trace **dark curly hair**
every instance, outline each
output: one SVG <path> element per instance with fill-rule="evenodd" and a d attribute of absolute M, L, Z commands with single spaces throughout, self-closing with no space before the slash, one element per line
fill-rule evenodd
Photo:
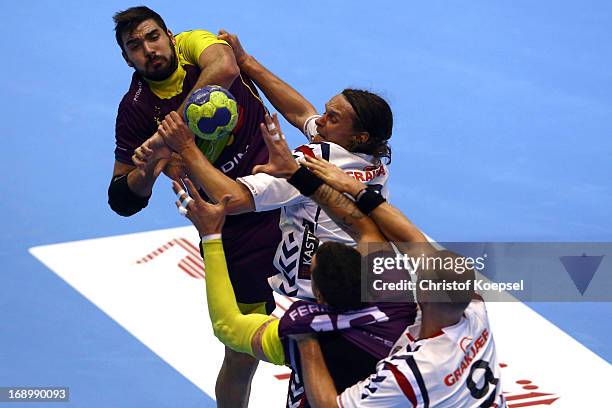
<path fill-rule="evenodd" d="M 165 32 L 167 31 L 167 27 L 164 21 L 160 15 L 146 6 L 138 6 L 129 8 L 123 11 L 116 12 L 113 18 L 115 25 L 115 31 L 116 41 L 123 51 L 125 51 L 123 45 L 122 37 L 125 32 L 130 33 L 142 22 L 150 19 L 154 20 L 161 29 Z"/>

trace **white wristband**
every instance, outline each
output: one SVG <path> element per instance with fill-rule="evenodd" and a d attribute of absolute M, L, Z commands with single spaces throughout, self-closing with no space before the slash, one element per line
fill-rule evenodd
<path fill-rule="evenodd" d="M 205 235 L 201 237 L 201 241 L 202 243 L 213 240 L 222 238 L 222 234 L 218 233 L 214 234 L 211 234 Z"/>

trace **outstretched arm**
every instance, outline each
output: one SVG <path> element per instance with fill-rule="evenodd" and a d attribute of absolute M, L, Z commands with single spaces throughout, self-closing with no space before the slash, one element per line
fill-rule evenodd
<path fill-rule="evenodd" d="M 186 209 L 186 216 L 196 227 L 201 237 L 201 248 L 206 267 L 206 289 L 209 314 L 215 335 L 222 343 L 236 351 L 247 353 L 259 359 L 281 365 L 285 362 L 283 349 L 278 333 L 278 319 L 262 314 L 255 314 L 243 315 L 239 310 L 228 272 L 221 236 L 221 232 L 225 217 L 227 204 L 230 197 L 226 195 L 215 205 L 207 203 L 200 198 L 195 187 L 189 179 L 184 179 L 190 195 L 186 194 L 175 180 L 173 184 L 173 189 L 179 199 L 176 203 L 177 207 Z"/>
<path fill-rule="evenodd" d="M 278 112 L 290 123 L 295 127 L 303 131 L 306 120 L 310 117 L 317 114 L 317 112 L 313 105 L 292 87 L 270 71 L 260 63 L 252 56 L 245 52 L 237 36 L 220 29 L 218 38 L 227 41 L 232 47 L 237 63 L 241 70 L 249 76 L 262 91 Z"/>
<path fill-rule="evenodd" d="M 388 240 L 392 242 L 406 242 L 410 243 L 419 242 L 428 242 L 423 233 L 398 209 L 387 202 L 384 202 L 372 211 L 369 216 L 375 223 Z M 345 173 L 335 165 L 319 158 L 306 157 L 304 165 L 327 184 L 340 192 L 349 194 L 357 199 L 366 188 L 366 185 L 356 180 Z"/>

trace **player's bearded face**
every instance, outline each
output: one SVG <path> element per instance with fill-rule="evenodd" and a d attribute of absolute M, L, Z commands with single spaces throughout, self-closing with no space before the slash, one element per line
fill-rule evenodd
<path fill-rule="evenodd" d="M 145 67 L 145 71 L 140 73 L 148 79 L 159 81 L 167 78 L 177 69 L 177 56 L 174 47 L 170 45 L 170 56 L 155 55 L 148 58 Z"/>
<path fill-rule="evenodd" d="M 134 68 L 143 76 L 151 80 L 158 81 L 166 79 L 176 70 L 178 61 L 175 49 L 169 37 L 166 35 L 167 45 L 157 52 L 146 55 L 144 67 L 140 69 L 135 65 Z"/>
<path fill-rule="evenodd" d="M 171 35 L 163 30 L 153 20 L 147 20 L 140 24 L 128 37 L 125 43 L 125 50 L 124 55 L 129 65 L 147 79 L 158 81 L 168 78 L 177 68 L 178 61 L 175 49 Z"/>

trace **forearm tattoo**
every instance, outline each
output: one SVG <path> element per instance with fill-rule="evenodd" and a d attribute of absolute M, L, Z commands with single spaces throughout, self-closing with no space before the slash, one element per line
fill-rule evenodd
<path fill-rule="evenodd" d="M 367 217 L 357 208 L 354 202 L 338 191 L 326 184 L 322 184 L 311 197 L 321 206 L 332 219 L 337 224 L 343 229 L 349 232 L 360 235 L 362 223 Z"/>

